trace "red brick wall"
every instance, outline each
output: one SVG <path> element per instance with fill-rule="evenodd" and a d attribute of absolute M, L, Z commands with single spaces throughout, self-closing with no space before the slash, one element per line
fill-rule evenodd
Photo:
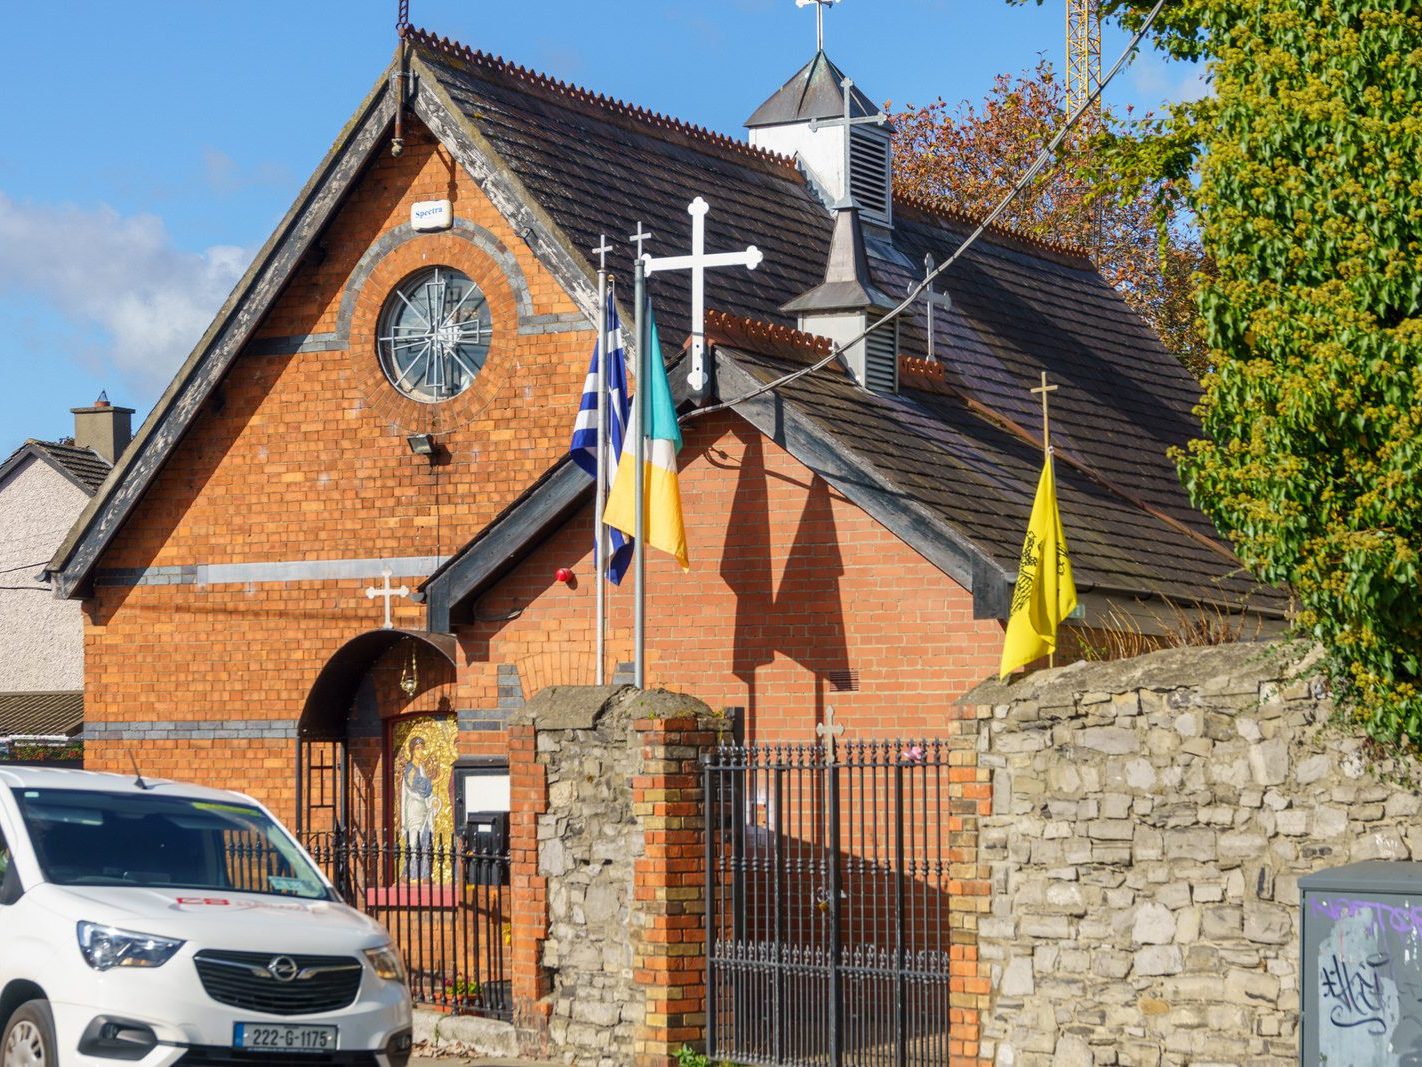
<path fill-rule="evenodd" d="M 731 414 L 687 424 L 681 484 L 692 562 L 687 574 L 661 552 L 648 555 L 648 684 L 693 694 L 713 707 L 746 707 L 751 741 L 812 740 L 824 706 L 832 704 L 847 738 L 944 734 L 949 724 L 964 714 L 952 701 L 996 670 L 1002 639 L 1001 623 L 973 619 L 971 596 L 780 448 Z M 594 582 L 590 507 L 483 597 L 481 610 L 492 616 L 522 611 L 513 621 L 476 624 L 460 631 L 461 643 L 469 660 L 517 664 L 529 695 L 548 684 L 590 684 L 593 679 Z M 609 666 L 631 659 L 633 600 L 631 579 L 610 593 Z M 830 673 L 854 673 L 858 691 L 834 691 Z M 576 588 L 558 585 L 552 575 L 562 565 L 575 568 Z"/>
<path fill-rule="evenodd" d="M 572 399 L 579 394 L 592 342 L 592 332 L 519 336 L 514 291 L 494 260 L 470 242 L 446 234 L 422 236 L 400 245 L 374 266 L 355 303 L 348 349 L 281 356 L 246 355 L 238 360 L 103 555 L 99 569 L 325 559 L 447 555 L 458 549 L 567 447 Z M 381 606 L 364 597 L 365 580 L 250 585 L 99 587 L 86 604 L 86 714 L 91 723 L 268 719 L 294 725 L 320 668 L 346 640 L 381 623 Z M 257 330 L 258 339 L 333 333 L 351 273 L 374 240 L 407 221 L 416 200 L 451 198 L 456 216 L 486 228 L 514 255 L 527 283 L 535 315 L 573 314 L 577 308 L 468 177 L 413 119 L 402 158 L 379 154 Z M 479 281 L 489 301 L 495 340 L 486 368 L 469 391 L 444 405 L 418 405 L 395 394 L 379 371 L 373 341 L 380 305 L 391 286 L 412 271 L 436 263 L 449 263 Z M 191 741 L 143 744 L 145 771 L 246 788 L 288 817 L 295 812 L 292 742 L 219 745 L 214 758 L 191 759 Z M 459 684 L 381 706 L 382 713 L 433 709 L 444 696 L 456 707 L 493 707 L 496 666 L 481 661 L 464 670 Z M 95 739 L 86 753 L 91 768 L 127 770 L 129 745 Z M 404 436 L 416 431 L 438 432 L 449 462 L 436 466 L 410 453 Z M 423 627 L 423 607 L 396 600 L 396 625 Z M 470 751 L 503 752 L 500 735 L 470 736 Z"/>
<path fill-rule="evenodd" d="M 702 1042 L 706 1026 L 706 976 L 704 879 L 706 874 L 702 784 L 697 756 L 714 744 L 714 736 L 693 719 L 640 719 L 635 724 L 642 750 L 644 772 L 633 781 L 633 811 L 644 830 L 645 852 L 636 862 L 633 912 L 641 921 L 633 929 L 633 979 L 645 989 L 645 1015 L 636 1039 L 636 1067 L 674 1067 L 679 1049 Z"/>

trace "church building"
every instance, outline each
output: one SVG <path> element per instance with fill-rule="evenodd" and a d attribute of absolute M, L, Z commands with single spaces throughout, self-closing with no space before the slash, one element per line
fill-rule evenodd
<path fill-rule="evenodd" d="M 724 137 L 412 28 L 54 557 L 49 574 L 57 595 L 84 604 L 86 766 L 189 779 L 250 792 L 299 825 L 397 833 L 414 819 L 448 833 L 468 810 L 507 805 L 507 718 L 543 687 L 595 681 L 593 483 L 568 457 L 570 435 L 596 335 L 598 247 L 607 239 L 620 319 L 632 323 L 633 233 L 653 256 L 686 255 L 700 197 L 708 252 L 759 248 L 760 264 L 705 272 L 706 385 L 688 386 L 691 284 L 687 271 L 650 278 L 662 351 L 683 421 L 680 479 L 691 561 L 688 573 L 658 552 L 648 558 L 647 683 L 702 698 L 748 741 L 807 741 L 831 714 L 849 739 L 938 736 L 960 712 L 954 699 L 996 671 L 1019 553 L 1042 461 L 1038 384 L 1048 375 L 1061 512 L 1083 607 L 1079 644 L 1125 623 L 1155 633 L 1182 607 L 1278 615 L 1181 489 L 1167 451 L 1195 436 L 1197 384 L 1077 250 L 991 229 L 905 314 L 854 342 L 974 230 L 975 220 L 894 194 L 889 134 L 874 104 L 821 52 L 751 114 L 746 139 Z M 608 591 L 607 678 L 630 680 L 634 601 L 630 581 Z"/>

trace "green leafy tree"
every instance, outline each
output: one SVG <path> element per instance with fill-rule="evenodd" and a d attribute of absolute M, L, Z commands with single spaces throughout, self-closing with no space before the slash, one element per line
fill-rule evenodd
<path fill-rule="evenodd" d="M 1209 62 L 1215 94 L 1205 100 L 1172 108 L 1120 154 L 1124 171 L 1169 181 L 1199 216 L 1204 249 L 1219 271 L 1198 296 L 1211 365 L 1201 409 L 1206 436 L 1180 458 L 1185 486 L 1259 576 L 1292 586 L 1299 609 L 1296 624 L 1325 645 L 1344 704 L 1375 739 L 1415 747 L 1422 743 L 1422 596 L 1418 556 L 1422 543 L 1422 16 L 1414 5 L 1388 0 L 1179 0 L 1166 6 L 1154 39 L 1167 52 Z M 1118 0 L 1104 7 L 1128 26 L 1138 25 L 1150 3 Z"/>

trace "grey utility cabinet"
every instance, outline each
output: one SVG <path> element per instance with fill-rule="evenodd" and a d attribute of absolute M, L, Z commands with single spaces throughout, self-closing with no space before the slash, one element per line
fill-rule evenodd
<path fill-rule="evenodd" d="M 1301 932 L 1300 981 L 1301 1001 L 1300 1062 L 1305 1067 L 1422 1067 L 1422 863 L 1367 861 L 1318 872 L 1300 879 Z"/>

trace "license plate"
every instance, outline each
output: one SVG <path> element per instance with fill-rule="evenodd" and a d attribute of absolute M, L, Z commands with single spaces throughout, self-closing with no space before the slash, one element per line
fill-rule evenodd
<path fill-rule="evenodd" d="M 234 1027 L 234 1048 L 299 1053 L 305 1052 L 316 1053 L 335 1050 L 338 1046 L 338 1028 L 334 1026 L 300 1025 L 275 1025 L 263 1023 L 236 1023 Z"/>

